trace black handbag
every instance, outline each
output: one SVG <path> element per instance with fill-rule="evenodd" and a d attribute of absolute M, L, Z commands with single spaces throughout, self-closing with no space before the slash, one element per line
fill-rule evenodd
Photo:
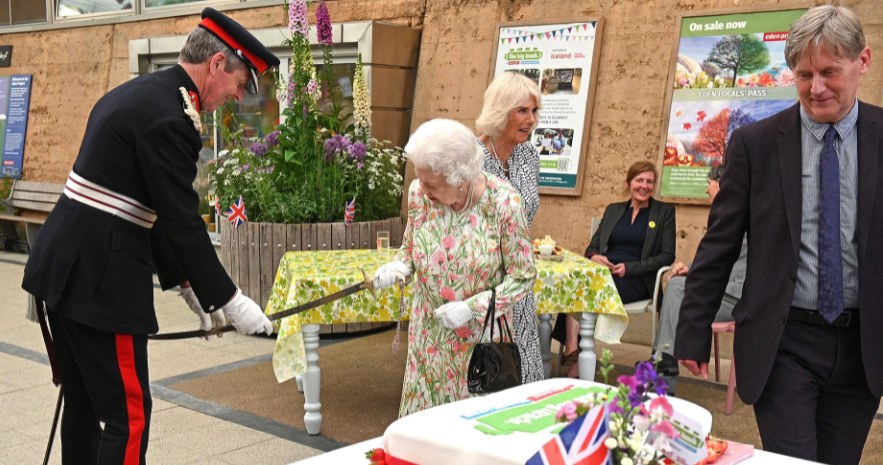
<path fill-rule="evenodd" d="M 472 352 L 468 366 L 467 379 L 468 392 L 474 394 L 495 392 L 522 384 L 520 352 L 512 337 L 508 321 L 503 317 L 495 320 L 495 289 L 493 289 L 481 335 Z M 490 339 L 487 343 L 480 341 L 490 322 Z M 493 328 L 495 322 L 500 334 L 499 342 L 494 342 Z M 505 341 L 502 325 L 505 325 L 505 332 L 508 336 L 508 341 Z"/>

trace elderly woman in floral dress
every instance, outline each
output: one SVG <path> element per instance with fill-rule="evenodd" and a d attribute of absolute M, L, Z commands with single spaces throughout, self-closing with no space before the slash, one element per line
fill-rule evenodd
<path fill-rule="evenodd" d="M 404 149 L 413 164 L 417 178 L 410 186 L 408 197 L 408 222 L 401 247 L 393 261 L 380 267 L 375 274 L 374 286 L 383 288 L 414 275 L 408 343 L 408 353 L 399 416 L 470 397 L 467 387 L 467 368 L 473 346 L 479 341 L 492 287 L 496 289 L 496 314 L 510 317 L 515 303 L 522 299 L 533 286 L 536 274 L 521 197 L 510 184 L 491 174 L 481 173 L 482 153 L 469 129 L 454 120 L 438 119 L 421 124 Z"/>
<path fill-rule="evenodd" d="M 539 170 L 539 156 L 530 140 L 530 136 L 538 121 L 538 113 L 541 97 L 539 88 L 535 82 L 524 76 L 513 72 L 504 72 L 495 78 L 485 92 L 483 108 L 475 124 L 480 134 L 479 141 L 484 152 L 483 170 L 510 182 L 521 195 L 528 225 L 532 223 L 539 206 L 538 182 Z M 515 306 L 513 313 L 513 326 L 522 361 L 522 377 L 524 383 L 541 380 L 545 377 L 541 355 L 536 314 L 537 306 L 532 289 Z"/>

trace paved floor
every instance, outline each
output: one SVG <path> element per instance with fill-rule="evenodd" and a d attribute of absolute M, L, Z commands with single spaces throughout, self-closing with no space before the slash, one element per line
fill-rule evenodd
<path fill-rule="evenodd" d="M 221 340 L 155 341 L 149 343 L 151 383 L 154 404 L 147 463 L 163 465 L 199 464 L 204 465 L 288 464 L 339 446 L 323 437 L 312 437 L 300 430 L 175 391 L 165 386 L 193 377 L 268 360 L 273 349 L 274 339 L 261 337 L 248 337 L 229 332 Z M 43 460 L 58 391 L 51 382 L 51 372 L 38 325 L 25 320 L 26 296 L 20 285 L 26 255 L 0 251 L 0 465 L 40 464 Z M 175 292 L 161 292 L 157 287 L 155 295 L 158 318 L 163 332 L 196 329 L 195 317 Z M 56 438 L 50 463 L 60 464 L 59 443 Z"/>

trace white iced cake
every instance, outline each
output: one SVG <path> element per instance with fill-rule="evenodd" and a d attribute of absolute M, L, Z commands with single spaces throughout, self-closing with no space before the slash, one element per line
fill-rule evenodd
<path fill-rule="evenodd" d="M 440 406 L 412 414 L 393 422 L 384 433 L 383 441 L 386 455 L 419 465 L 522 465 L 566 425 L 555 422 L 556 413 L 563 404 L 575 400 L 585 401 L 611 387 L 599 383 L 567 378 L 556 378 L 508 389 L 501 392 Z M 686 413 L 700 423 L 706 434 L 711 429 L 711 414 L 699 406 L 677 398 L 669 398 L 675 410 Z"/>
<path fill-rule="evenodd" d="M 384 449 L 390 456 L 420 465 L 485 465 L 490 464 L 509 465 L 522 465 L 563 427 L 563 423 L 555 423 L 555 416 L 561 405 L 574 400 L 588 400 L 610 387 L 602 384 L 567 378 L 556 378 L 512 388 L 504 391 L 436 407 L 409 415 L 392 423 L 384 433 Z"/>

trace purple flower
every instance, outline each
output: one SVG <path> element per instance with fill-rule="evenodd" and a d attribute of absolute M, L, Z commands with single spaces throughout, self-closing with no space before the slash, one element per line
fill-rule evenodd
<path fill-rule="evenodd" d="M 287 99 L 289 106 L 293 102 L 295 94 L 296 94 L 297 90 L 297 83 L 294 81 L 290 81 L 288 85 L 288 90 Z"/>
<path fill-rule="evenodd" d="M 321 0 L 316 10 L 317 30 L 318 41 L 323 45 L 328 46 L 332 45 L 332 33 L 330 15 L 325 1 Z"/>
<path fill-rule="evenodd" d="M 317 92 L 318 88 L 318 82 L 314 79 L 310 79 L 310 80 L 307 85 L 307 92 L 310 94 L 314 94 Z"/>
<path fill-rule="evenodd" d="M 654 380 L 658 377 L 651 363 L 647 361 L 644 361 L 637 364 L 635 371 L 635 377 L 638 383 L 645 384 Z"/>
<path fill-rule="evenodd" d="M 338 141 L 337 136 L 333 136 L 324 142 L 324 148 L 325 160 L 330 161 L 340 150 L 339 139 Z"/>
<path fill-rule="evenodd" d="M 356 166 L 358 167 L 356 168 L 360 170 L 364 168 L 364 164 L 362 162 L 358 162 Z"/>
<path fill-rule="evenodd" d="M 256 142 L 252 144 L 250 149 L 252 153 L 259 157 L 263 157 L 268 152 L 268 146 L 265 144 L 260 142 Z"/>
<path fill-rule="evenodd" d="M 281 132 L 279 130 L 275 130 L 266 135 L 264 142 L 268 148 L 278 145 Z"/>
<path fill-rule="evenodd" d="M 360 161 L 364 159 L 366 154 L 366 148 L 364 143 L 360 141 L 357 141 L 347 147 L 347 151 L 350 153 L 351 157 L 355 160 Z"/>

